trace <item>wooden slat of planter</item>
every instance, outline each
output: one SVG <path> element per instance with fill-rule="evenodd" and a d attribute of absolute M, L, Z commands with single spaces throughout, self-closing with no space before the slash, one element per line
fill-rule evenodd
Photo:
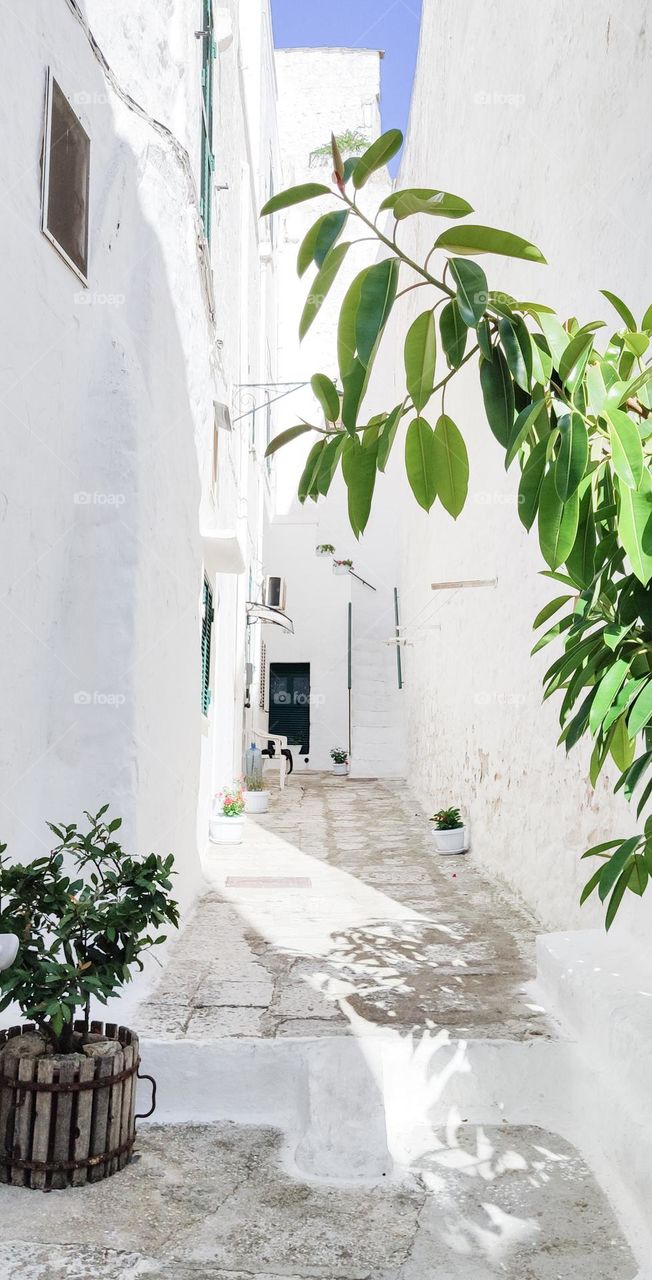
<path fill-rule="evenodd" d="M 9 1087 L 0 1087 L 0 1150 L 3 1160 L 0 1164 L 0 1183 L 8 1183 L 10 1179 L 10 1173 L 8 1165 L 4 1161 L 4 1157 L 11 1152 L 13 1144 L 14 1124 L 14 1091 Z M 18 1061 L 14 1058 L 7 1061 L 0 1061 L 0 1068 L 7 1079 L 12 1080 L 16 1077 L 18 1068 Z"/>
<path fill-rule="evenodd" d="M 131 1110 L 131 1099 L 134 1086 L 134 1076 L 129 1076 L 123 1083 L 121 1105 L 120 1132 L 118 1145 L 122 1146 L 131 1136 L 130 1120 Z M 134 1061 L 134 1051 L 132 1045 L 126 1043 L 124 1051 L 124 1070 L 130 1070 Z M 119 1156 L 116 1167 L 120 1169 L 124 1168 L 130 1159 L 131 1151 L 125 1151 Z"/>
<path fill-rule="evenodd" d="M 131 1134 L 135 1134 L 135 1114 L 137 1090 L 137 1076 L 135 1073 L 131 1078 L 131 1095 L 129 1117 L 129 1130 Z M 131 1041 L 134 1053 L 134 1064 L 138 1062 L 139 1056 L 139 1041 L 137 1033 L 132 1033 L 132 1039 Z"/>
<path fill-rule="evenodd" d="M 122 1099 L 125 1081 L 121 1081 L 111 1087 L 109 1106 L 109 1116 L 107 1130 L 107 1150 L 114 1150 L 120 1145 L 121 1120 L 122 1116 Z M 125 1064 L 124 1052 L 119 1052 L 113 1059 L 113 1073 L 117 1075 L 123 1071 Z M 118 1158 L 114 1157 L 105 1165 L 105 1175 L 108 1176 L 116 1171 L 118 1167 Z"/>
<path fill-rule="evenodd" d="M 78 1092 L 75 1132 L 72 1159 L 77 1160 L 84 1160 L 88 1158 L 90 1150 L 92 1115 L 93 1107 L 93 1090 L 87 1089 Z M 80 1065 L 78 1078 L 82 1082 L 91 1080 L 95 1077 L 96 1059 L 84 1059 Z M 72 1177 L 72 1186 L 85 1185 L 88 1180 L 88 1168 L 73 1170 Z"/>
<path fill-rule="evenodd" d="M 92 1091 L 94 1095 L 90 1151 L 90 1156 L 102 1154 L 106 1150 L 110 1088 L 98 1087 Z M 106 1078 L 113 1073 L 114 1058 L 110 1057 L 96 1059 L 96 1078 Z M 104 1163 L 89 1169 L 88 1180 L 94 1182 L 101 1180 L 106 1174 L 106 1169 Z"/>
<path fill-rule="evenodd" d="M 51 1160 L 65 1162 L 70 1159 L 73 1100 L 72 1093 L 57 1092 L 53 1105 L 53 1138 Z M 77 1073 L 78 1065 L 74 1059 L 70 1062 L 60 1062 L 55 1078 L 60 1083 L 72 1083 Z M 66 1170 L 59 1172 L 53 1171 L 51 1175 L 51 1185 L 53 1189 L 62 1189 L 69 1185 L 69 1174 Z"/>
<path fill-rule="evenodd" d="M 35 1094 L 35 1117 L 32 1147 L 32 1159 L 36 1161 L 45 1161 L 49 1159 L 52 1107 L 53 1095 L 49 1092 Z M 42 1083 L 53 1083 L 54 1069 L 51 1059 L 43 1058 L 37 1061 L 37 1071 L 36 1080 Z M 48 1176 L 44 1171 L 31 1170 L 31 1187 L 37 1189 L 43 1189 L 49 1185 Z"/>
<path fill-rule="evenodd" d="M 31 1139 L 32 1129 L 32 1119 L 34 1108 L 35 1096 L 32 1090 L 25 1090 L 16 1094 L 16 1107 L 13 1142 L 13 1154 L 20 1160 L 31 1160 L 32 1143 Z M 36 1059 L 22 1058 L 18 1066 L 18 1080 L 31 1082 L 36 1074 Z M 15 1185 L 22 1186 L 29 1185 L 29 1171 L 19 1168 L 12 1167 L 11 1174 L 11 1182 Z"/>

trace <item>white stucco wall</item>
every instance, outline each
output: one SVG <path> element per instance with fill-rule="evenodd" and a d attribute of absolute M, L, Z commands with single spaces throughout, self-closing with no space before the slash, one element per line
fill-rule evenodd
<path fill-rule="evenodd" d="M 262 77 L 262 108 L 253 120 L 246 114 L 236 2 L 220 7 L 220 30 L 233 29 L 218 53 L 216 96 L 216 182 L 229 188 L 215 194 L 213 253 L 215 320 L 204 276 L 197 204 L 201 54 L 197 15 L 181 0 L 158 4 L 89 1 L 78 6 L 116 80 L 108 80 L 67 0 L 35 0 L 28 8 L 14 0 L 4 10 L 0 111 L 6 163 L 0 226 L 7 251 L 0 304 L 3 353 L 0 393 L 3 406 L 0 515 L 3 538 L 0 641 L 5 677 L 0 745 L 2 837 L 15 857 L 33 857 L 49 845 L 44 819 L 69 821 L 108 800 L 123 815 L 125 845 L 175 853 L 178 897 L 187 906 L 201 883 L 199 855 L 206 839 L 209 799 L 221 775 L 231 777 L 242 750 L 246 576 L 217 575 L 212 706 L 209 718 L 200 716 L 200 635 L 203 552 L 199 529 L 236 530 L 247 560 L 260 565 L 261 518 L 260 471 L 242 423 L 220 437 L 217 489 L 212 484 L 214 400 L 225 402 L 235 418 L 239 383 L 267 378 L 275 346 L 273 269 L 259 266 L 257 210 L 266 193 L 269 169 L 251 170 L 251 132 L 265 126 L 265 146 L 272 149 L 276 117 L 267 108 L 275 93 L 267 0 L 255 4 L 258 21 L 267 23 L 252 73 Z M 43 133 L 45 74 L 50 65 L 91 137 L 90 277 L 87 291 L 40 232 L 40 161 Z M 153 116 L 152 121 L 126 104 L 118 89 Z"/>
<path fill-rule="evenodd" d="M 393 591 L 398 582 L 398 548 L 382 493 L 391 500 L 391 489 L 380 476 L 377 502 L 365 535 L 357 543 L 348 522 L 346 489 L 339 475 L 325 501 L 301 507 L 296 498 L 297 485 L 309 447 L 304 438 L 275 455 L 273 515 L 265 542 L 266 571 L 286 577 L 289 613 L 296 629 L 293 637 L 267 626 L 265 637 L 268 662 L 311 662 L 311 768 L 330 768 L 330 748 L 348 745 L 348 603 L 352 603 L 352 769 L 361 774 L 398 774 L 403 768 L 401 709 L 394 650 L 386 644 L 394 629 Z M 279 90 L 279 126 L 285 187 L 310 180 L 331 184 L 332 157 L 311 158 L 311 152 L 330 141 L 330 134 L 357 131 L 371 142 L 380 132 L 380 54 L 372 50 L 317 48 L 278 50 L 276 55 Z M 303 342 L 298 341 L 299 320 L 309 288 L 310 270 L 300 281 L 295 270 L 298 249 L 311 224 L 334 203 L 326 199 L 292 207 L 278 218 L 280 299 L 279 332 L 279 378 L 301 383 L 320 370 L 338 382 L 336 331 L 339 308 L 353 277 L 375 257 L 375 246 L 366 242 L 350 249 L 332 289 Z M 309 386 L 294 392 L 277 409 L 278 430 L 304 419 L 321 424 L 321 412 Z M 373 591 L 353 578 L 333 575 L 330 560 L 315 559 L 315 545 L 326 542 L 335 545 L 337 558 L 353 558 L 356 572 L 374 587 Z M 391 187 L 386 169 L 374 174 L 360 195 L 361 208 L 374 212 Z M 350 219 L 341 240 L 363 237 L 365 229 Z M 369 416 L 374 412 L 371 395 L 367 401 Z"/>
<path fill-rule="evenodd" d="M 425 0 L 420 53 L 407 143 L 398 184 L 441 187 L 467 197 L 475 207 L 477 221 L 519 232 L 539 245 L 551 264 L 547 268 L 488 257 L 483 260 L 491 287 L 553 304 L 561 315 L 615 321 L 598 289 L 613 289 L 638 313 L 650 302 L 643 264 L 651 209 L 650 171 L 644 154 L 642 122 L 649 116 L 651 72 L 646 3 L 597 6 L 506 0 L 496 7 L 477 1 Z M 635 816 L 619 798 L 612 798 L 608 770 L 593 794 L 587 779 L 588 753 L 579 747 L 568 756 L 555 745 L 559 733 L 556 698 L 541 706 L 541 675 L 552 660 L 554 646 L 530 660 L 531 623 L 540 606 L 558 592 L 537 573 L 543 567 L 535 535 L 526 536 L 516 513 L 517 468 L 505 475 L 501 452 L 487 426 L 474 370 L 449 389 L 446 408 L 464 431 L 471 457 L 469 503 L 455 525 L 439 507 L 426 517 L 403 488 L 404 553 L 402 574 L 404 611 L 441 628 L 431 632 L 416 627 L 405 659 L 410 776 L 428 805 L 461 803 L 471 818 L 474 857 L 520 892 L 548 927 L 588 926 L 603 919 L 599 906 L 578 907 L 580 890 L 589 873 L 578 855 L 591 842 L 630 830 Z M 426 251 L 440 227 L 426 217 L 407 222 L 402 240 L 408 252 Z M 498 577 L 498 587 L 435 597 L 429 588 L 432 581 Z M 650 902 L 630 898 L 621 927 L 645 935 L 649 926 Z"/>

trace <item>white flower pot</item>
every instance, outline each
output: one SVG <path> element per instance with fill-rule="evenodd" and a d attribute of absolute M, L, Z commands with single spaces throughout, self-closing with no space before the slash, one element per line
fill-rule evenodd
<path fill-rule="evenodd" d="M 249 814 L 262 814 L 268 811 L 269 805 L 270 791 L 244 791 L 245 806 L 245 812 Z"/>
<path fill-rule="evenodd" d="M 345 565 L 333 564 L 333 573 L 338 576 L 342 576 L 347 575 L 351 572 L 350 566 Z"/>
<path fill-rule="evenodd" d="M 333 774 L 340 776 L 344 776 L 348 774 L 349 770 L 349 764 L 345 762 L 340 764 L 334 764 L 332 770 Z"/>
<path fill-rule="evenodd" d="M 438 830 L 433 827 L 433 834 L 435 841 L 437 852 L 444 855 L 459 854 L 465 853 L 469 847 L 468 830 L 464 825 L 463 827 L 450 830 Z"/>
<path fill-rule="evenodd" d="M 210 818 L 209 833 L 211 842 L 219 844 L 241 844 L 243 839 L 245 821 L 244 816 L 235 816 L 217 815 Z"/>
<path fill-rule="evenodd" d="M 0 934 L 0 971 L 7 969 L 14 963 L 19 949 L 19 939 L 16 935 L 10 934 Z"/>
<path fill-rule="evenodd" d="M 316 557 L 323 558 L 331 557 L 333 554 L 333 552 L 327 550 L 323 550 L 317 547 L 315 550 Z"/>

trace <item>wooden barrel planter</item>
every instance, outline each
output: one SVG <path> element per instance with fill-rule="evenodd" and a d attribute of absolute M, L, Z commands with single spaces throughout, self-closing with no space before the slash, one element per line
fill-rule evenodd
<path fill-rule="evenodd" d="M 120 1043 L 120 1051 L 112 1055 L 93 1057 L 49 1057 L 0 1059 L 0 1182 L 47 1191 L 99 1181 L 119 1171 L 131 1160 L 136 1134 L 136 1121 L 154 1113 L 156 1085 L 150 1076 L 139 1077 L 139 1044 L 137 1035 L 125 1027 L 93 1021 L 90 1030 Z M 153 1090 L 151 1110 L 142 1116 L 135 1115 L 137 1078 L 151 1080 Z M 0 1031 L 0 1049 L 10 1038 L 35 1031 L 33 1023 Z M 75 1023 L 75 1031 L 84 1031 L 83 1023 Z"/>

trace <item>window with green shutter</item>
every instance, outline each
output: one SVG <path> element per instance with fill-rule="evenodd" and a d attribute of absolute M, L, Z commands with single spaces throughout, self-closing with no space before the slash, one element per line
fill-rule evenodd
<path fill-rule="evenodd" d="M 201 636 L 201 699 L 202 713 L 207 716 L 211 701 L 211 646 L 214 615 L 213 602 L 213 593 L 207 577 L 204 576 L 202 625 Z"/>
<path fill-rule="evenodd" d="M 213 149 L 213 116 L 214 70 L 216 51 L 214 35 L 213 0 L 202 0 L 202 124 L 201 147 L 201 187 L 200 210 L 206 236 L 210 244 L 212 215 L 213 174 L 215 165 Z"/>

